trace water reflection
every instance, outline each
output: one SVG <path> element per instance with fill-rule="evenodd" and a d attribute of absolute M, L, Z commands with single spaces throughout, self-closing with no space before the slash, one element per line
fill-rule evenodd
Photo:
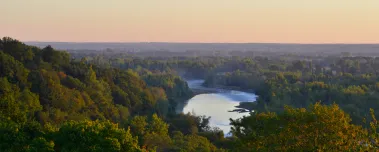
<path fill-rule="evenodd" d="M 211 127 L 218 127 L 223 130 L 225 134 L 230 133 L 230 118 L 235 119 L 240 118 L 246 115 L 249 115 L 249 113 L 227 112 L 236 109 L 235 106 L 239 105 L 239 102 L 254 102 L 257 96 L 254 94 L 240 91 L 220 89 L 202 87 L 203 80 L 191 80 L 187 82 L 191 89 L 208 89 L 206 90 L 212 89 L 216 93 L 209 93 L 201 94 L 197 95 L 190 99 L 186 105 L 183 110 L 184 114 L 189 112 L 198 115 L 205 115 L 211 117 L 210 122 Z"/>

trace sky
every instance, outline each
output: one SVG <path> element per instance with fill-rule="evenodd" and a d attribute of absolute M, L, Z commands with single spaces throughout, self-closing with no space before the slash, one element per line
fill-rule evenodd
<path fill-rule="evenodd" d="M 256 43 L 379 43 L 379 0 L 0 0 L 0 37 L 8 36 L 23 41 L 47 41 L 70 42 L 177 42 Z"/>

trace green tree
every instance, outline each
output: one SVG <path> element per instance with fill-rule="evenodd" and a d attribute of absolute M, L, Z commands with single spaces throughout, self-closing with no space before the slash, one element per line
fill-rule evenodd
<path fill-rule="evenodd" d="M 11 121 L 2 119 L 0 122 L 0 151 L 11 152 L 15 151 L 20 152 L 54 152 L 54 142 L 46 139 L 43 131 L 39 124 L 35 122 L 24 124 L 18 124 Z"/>
<path fill-rule="evenodd" d="M 351 124 L 351 118 L 336 105 L 328 106 L 324 106 L 317 103 L 315 105 L 311 105 L 308 109 L 300 108 L 294 108 L 286 107 L 284 113 L 278 115 L 274 113 L 256 113 L 238 120 L 232 120 L 232 134 L 238 137 L 234 151 L 341 151 L 360 150 L 365 147 L 360 142 L 367 141 L 365 137 L 365 130 L 358 126 Z"/>
<path fill-rule="evenodd" d="M 172 147 L 171 151 L 190 152 L 212 152 L 223 151 L 222 149 L 218 149 L 204 137 L 196 135 L 188 135 L 184 136 L 182 133 L 178 132 L 174 132 L 173 138 L 173 142 L 174 146 Z"/>
<path fill-rule="evenodd" d="M 18 84 L 22 87 L 25 87 L 27 84 L 27 80 L 29 72 L 23 65 L 22 63 L 16 60 L 11 56 L 7 54 L 3 53 L 3 51 L 0 51 L 0 77 L 6 77 L 11 83 Z"/>
<path fill-rule="evenodd" d="M 139 147 L 136 139 L 131 135 L 129 130 L 120 129 L 117 125 L 112 123 L 108 121 L 103 122 L 101 121 L 85 121 L 77 122 L 71 121 L 66 123 L 65 123 L 60 127 L 58 131 L 53 133 L 53 137 L 56 144 L 56 150 L 59 151 L 71 151 L 69 152 L 78 151 L 76 152 L 83 151 L 120 151 L 139 152 L 144 150 Z"/>
<path fill-rule="evenodd" d="M 18 99 L 20 94 L 19 89 L 17 86 L 10 83 L 8 81 L 6 78 L 0 78 L 0 118 L 5 119 L 6 119 L 19 123 L 25 123 L 27 118 L 27 111 L 23 110 Z"/>

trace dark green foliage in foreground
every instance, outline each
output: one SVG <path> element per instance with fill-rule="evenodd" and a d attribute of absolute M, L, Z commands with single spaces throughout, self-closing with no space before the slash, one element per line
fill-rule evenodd
<path fill-rule="evenodd" d="M 89 121 L 77 122 L 71 121 L 65 123 L 55 132 L 51 132 L 55 145 L 59 147 L 61 151 L 128 151 L 132 152 L 143 151 L 143 150 L 139 148 L 137 140 L 131 134 L 129 130 L 120 129 L 117 125 L 110 122 Z"/>

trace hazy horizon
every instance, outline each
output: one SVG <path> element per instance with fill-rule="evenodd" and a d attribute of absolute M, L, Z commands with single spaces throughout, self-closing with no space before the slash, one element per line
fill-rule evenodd
<path fill-rule="evenodd" d="M 113 44 L 111 43 L 120 44 L 124 44 L 147 43 L 157 43 L 186 44 L 275 44 L 292 45 L 290 44 L 297 45 L 379 45 L 379 42 L 373 43 L 337 43 L 327 43 L 329 42 L 321 43 L 297 43 L 287 42 L 289 43 L 284 42 L 280 43 L 282 42 L 178 42 L 172 41 L 174 42 L 156 41 L 149 42 L 147 41 L 134 41 L 136 42 L 130 41 L 118 41 L 120 42 L 114 41 L 23 41 L 21 42 L 28 43 L 79 43 L 106 43 Z M 15 37 L 10 37 L 13 38 Z"/>
<path fill-rule="evenodd" d="M 105 42 L 135 43 L 144 42 L 193 43 L 258 43 L 291 44 L 379 44 L 379 1 L 375 0 L 360 1 L 356 0 L 325 0 L 313 1 L 291 0 L 283 1 L 275 0 L 243 0 L 237 1 L 209 0 L 205 1 L 197 0 L 190 1 L 160 0 L 142 1 L 120 0 L 107 1 L 97 0 L 83 0 L 79 1 L 73 0 L 58 1 L 42 0 L 27 1 L 19 0 L 1 0 L 0 5 L 0 15 L 2 22 L 0 29 L 6 29 L 0 33 L 0 37 L 7 36 L 26 42 Z"/>

